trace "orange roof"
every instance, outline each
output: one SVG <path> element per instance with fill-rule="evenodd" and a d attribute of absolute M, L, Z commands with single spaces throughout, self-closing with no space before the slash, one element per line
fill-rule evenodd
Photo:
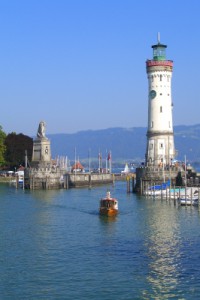
<path fill-rule="evenodd" d="M 24 171 L 25 167 L 21 166 L 16 170 L 19 171 Z"/>
<path fill-rule="evenodd" d="M 75 162 L 77 163 L 72 166 L 72 170 L 76 169 L 80 169 L 83 170 L 84 168 L 81 164 L 80 162 Z"/>

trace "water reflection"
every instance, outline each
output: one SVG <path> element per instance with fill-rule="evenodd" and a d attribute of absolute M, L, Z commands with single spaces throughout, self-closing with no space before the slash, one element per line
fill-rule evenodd
<path fill-rule="evenodd" d="M 166 205 L 166 206 L 157 205 L 157 207 L 149 210 L 149 214 L 147 220 L 148 231 L 149 235 L 145 243 L 145 247 L 147 250 L 148 264 L 149 272 L 148 270 L 147 280 L 150 285 L 151 295 L 147 296 L 153 297 L 155 299 L 168 299 L 174 297 L 177 285 L 178 285 L 179 271 L 180 246 L 179 225 L 177 219 L 177 210 L 173 210 Z M 148 295 L 147 294 L 147 291 L 144 291 L 144 294 Z"/>
<path fill-rule="evenodd" d="M 117 218 L 117 216 L 108 216 L 110 217 L 107 216 L 99 215 L 99 218 L 101 222 L 107 224 L 105 223 L 109 223 L 116 222 Z"/>
<path fill-rule="evenodd" d="M 35 191 L 31 191 L 31 196 L 36 199 L 39 200 L 51 202 L 53 199 L 57 197 L 60 192 L 61 191 L 55 190 L 33 190 Z"/>

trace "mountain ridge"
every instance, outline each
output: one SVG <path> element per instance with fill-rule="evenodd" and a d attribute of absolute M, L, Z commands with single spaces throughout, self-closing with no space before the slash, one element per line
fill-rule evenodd
<path fill-rule="evenodd" d="M 85 159 L 89 157 L 97 159 L 100 152 L 104 159 L 110 150 L 111 151 L 113 160 L 124 160 L 143 161 L 145 156 L 146 146 L 146 137 L 147 127 L 135 127 L 129 128 L 116 127 L 96 130 L 91 129 L 72 133 L 46 134 L 51 142 L 52 157 L 61 156 L 66 156 L 73 161 L 76 152 L 77 159 Z M 175 147 L 178 152 L 177 159 L 183 161 L 186 154 L 188 161 L 200 161 L 200 124 L 196 124 L 194 125 L 180 125 L 174 126 L 174 133 Z"/>

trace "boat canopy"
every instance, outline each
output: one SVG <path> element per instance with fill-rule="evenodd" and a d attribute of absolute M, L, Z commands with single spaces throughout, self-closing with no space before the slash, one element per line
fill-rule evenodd
<path fill-rule="evenodd" d="M 170 180 L 168 180 L 168 181 L 163 183 L 160 185 L 156 185 L 149 187 L 149 190 L 161 190 L 165 189 L 170 186 Z"/>

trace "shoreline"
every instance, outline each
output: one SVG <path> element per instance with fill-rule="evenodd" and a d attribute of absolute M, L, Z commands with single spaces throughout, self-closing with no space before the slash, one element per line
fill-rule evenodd
<path fill-rule="evenodd" d="M 9 183 L 14 179 L 16 178 L 14 177 L 0 177 L 0 183 Z"/>

